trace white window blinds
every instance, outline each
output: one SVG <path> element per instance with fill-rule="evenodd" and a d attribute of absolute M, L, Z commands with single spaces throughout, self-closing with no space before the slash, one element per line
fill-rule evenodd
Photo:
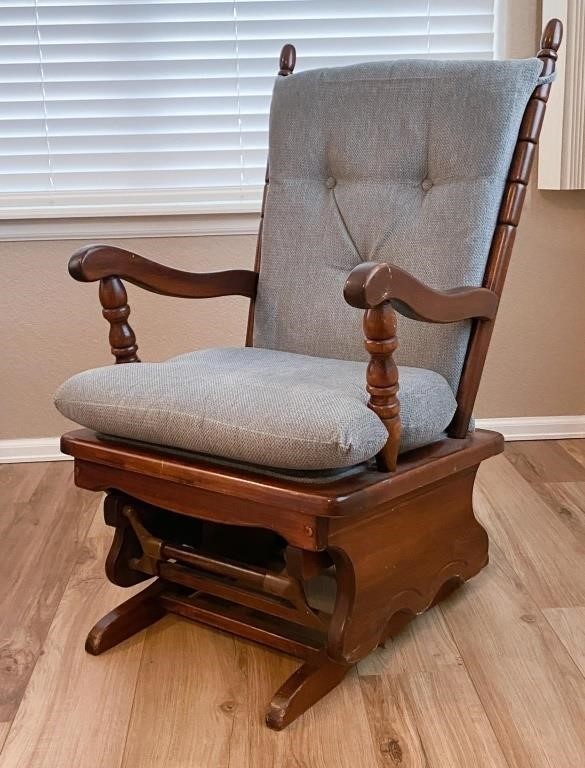
<path fill-rule="evenodd" d="M 297 70 L 394 57 L 430 57 L 491 58 L 493 54 L 493 0 L 219 0 L 215 2 L 136 0 L 0 0 L 0 209 L 2 217 L 20 217 L 208 211 L 254 210 L 258 207 L 266 158 L 269 100 L 281 45 L 290 40 L 298 49 Z"/>

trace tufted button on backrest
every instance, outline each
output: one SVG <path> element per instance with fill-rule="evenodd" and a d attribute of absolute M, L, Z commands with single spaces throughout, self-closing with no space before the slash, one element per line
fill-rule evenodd
<path fill-rule="evenodd" d="M 498 210 L 523 111 L 541 70 L 539 59 L 509 61 L 454 61 L 402 60 L 309 71 L 276 80 L 272 101 L 269 150 L 270 181 L 265 210 L 260 277 L 255 313 L 254 345 L 324 357 L 366 360 L 361 327 L 362 313 L 343 302 L 343 286 L 351 269 L 362 261 L 386 261 L 396 264 L 438 290 L 481 283 Z M 399 316 L 397 362 L 432 369 L 444 375 L 456 390 L 469 334 L 469 323 L 433 327 Z"/>

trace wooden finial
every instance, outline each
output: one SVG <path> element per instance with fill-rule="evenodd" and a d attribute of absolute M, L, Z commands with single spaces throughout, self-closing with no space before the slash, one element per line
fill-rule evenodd
<path fill-rule="evenodd" d="M 537 55 L 540 58 L 550 58 L 557 59 L 557 53 L 562 42 L 563 30 L 562 22 L 556 18 L 551 18 L 546 25 L 541 38 L 541 49 Z"/>
<path fill-rule="evenodd" d="M 281 50 L 279 64 L 279 69 L 278 76 L 287 76 L 293 73 L 296 62 L 296 50 L 293 44 L 286 43 Z"/>

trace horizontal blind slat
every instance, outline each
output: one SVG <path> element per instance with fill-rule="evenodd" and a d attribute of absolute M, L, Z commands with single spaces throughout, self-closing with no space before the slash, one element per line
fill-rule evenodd
<path fill-rule="evenodd" d="M 28 203 L 35 212 L 69 205 L 75 210 L 145 207 L 190 204 L 214 207 L 248 205 L 259 198 L 264 176 L 270 98 L 281 44 L 293 39 L 298 51 L 298 70 L 402 57 L 492 58 L 494 0 L 363 0 L 220 0 L 208 2 L 145 0 L 7 0 L 0 9 L 0 158 L 1 210 L 24 215 Z"/>

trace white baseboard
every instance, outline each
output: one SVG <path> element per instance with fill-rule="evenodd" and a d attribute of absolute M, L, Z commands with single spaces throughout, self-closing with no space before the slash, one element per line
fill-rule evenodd
<path fill-rule="evenodd" d="M 477 419 L 475 423 L 476 428 L 494 430 L 502 433 L 506 441 L 584 438 L 585 438 L 585 415 L 577 416 L 522 417 L 499 418 L 489 419 Z"/>
<path fill-rule="evenodd" d="M 581 438 L 585 438 L 585 416 L 518 417 L 487 419 L 476 419 L 476 428 L 495 430 L 502 433 L 507 441 Z M 33 438 L 0 440 L 0 464 L 7 463 L 40 462 L 72 459 L 59 451 L 59 437 L 49 437 L 47 438 Z"/>
<path fill-rule="evenodd" d="M 43 438 L 5 439 L 0 441 L 0 464 L 5 463 L 42 462 L 50 461 L 67 460 L 73 458 L 62 453 L 59 448 L 60 437 L 48 437 Z"/>

